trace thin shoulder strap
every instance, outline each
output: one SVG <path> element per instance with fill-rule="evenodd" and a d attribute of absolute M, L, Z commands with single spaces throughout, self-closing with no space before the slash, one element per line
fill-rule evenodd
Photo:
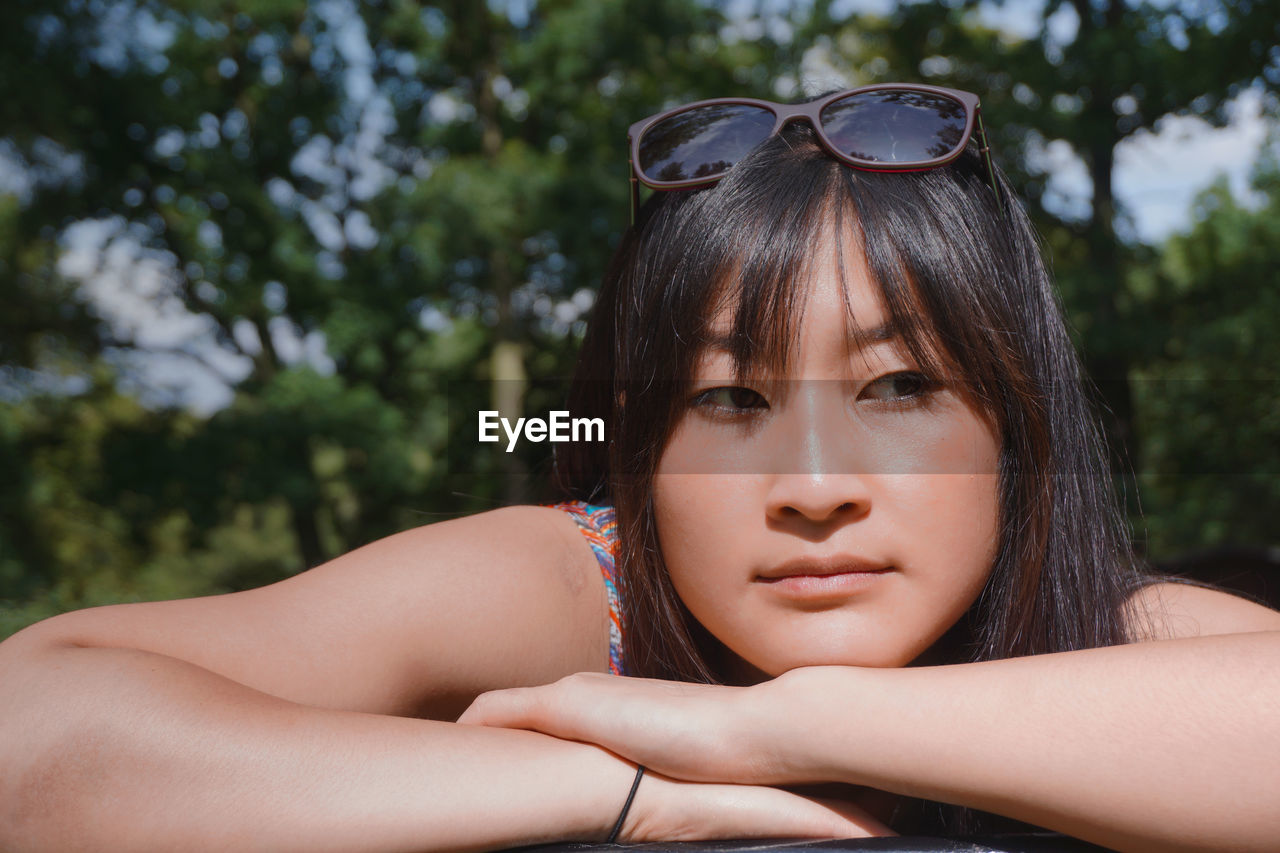
<path fill-rule="evenodd" d="M 569 514 L 590 546 L 599 564 L 607 593 L 610 622 L 610 672 L 617 675 L 625 674 L 622 648 L 622 631 L 621 606 L 616 581 L 616 563 L 618 548 L 618 537 L 616 515 L 613 507 L 574 501 L 555 504 L 551 506 Z"/>

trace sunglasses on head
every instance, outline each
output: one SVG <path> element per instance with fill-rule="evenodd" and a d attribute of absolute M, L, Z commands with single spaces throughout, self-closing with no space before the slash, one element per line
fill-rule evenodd
<path fill-rule="evenodd" d="M 958 158 L 976 129 L 978 142 L 998 204 L 1003 207 L 976 95 L 956 90 L 917 84 L 879 84 L 830 94 L 803 104 L 782 104 L 750 98 L 722 98 L 688 103 L 634 123 L 628 131 L 631 168 L 631 217 L 633 225 L 639 205 L 639 182 L 655 190 L 674 190 L 701 187 L 715 183 L 762 141 L 778 133 L 789 122 L 803 120 L 811 125 L 821 145 L 837 160 L 853 168 L 879 172 L 916 171 L 942 166 Z"/>

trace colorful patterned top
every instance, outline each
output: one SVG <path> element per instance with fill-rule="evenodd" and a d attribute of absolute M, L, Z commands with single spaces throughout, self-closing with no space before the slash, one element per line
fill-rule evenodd
<path fill-rule="evenodd" d="M 600 566 L 607 593 L 610 623 L 610 672 L 617 675 L 625 674 L 622 646 L 622 625 L 620 600 L 616 583 L 616 562 L 619 542 L 615 512 L 613 507 L 575 501 L 556 504 L 551 507 L 569 513 L 590 546 Z"/>

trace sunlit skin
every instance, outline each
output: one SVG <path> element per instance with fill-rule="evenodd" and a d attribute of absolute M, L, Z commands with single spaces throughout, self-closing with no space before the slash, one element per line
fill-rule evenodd
<path fill-rule="evenodd" d="M 888 316 L 859 251 L 851 249 L 843 259 L 850 319 L 834 251 L 817 252 L 795 351 L 785 374 L 757 380 L 736 379 L 730 353 L 714 345 L 704 352 L 694 370 L 689 406 L 668 442 L 655 480 L 655 508 L 662 549 L 674 586 L 691 613 L 740 660 L 730 663 L 744 681 L 820 663 L 898 668 L 914 661 L 953 625 L 979 594 L 991 569 L 996 551 L 998 438 L 985 420 L 947 383 L 923 377 L 898 337 L 876 335 L 860 349 L 849 332 L 854 325 L 865 331 L 886 325 Z M 713 338 L 728 331 L 728 312 L 713 320 Z"/>
<path fill-rule="evenodd" d="M 774 786 L 834 782 L 861 813 L 859 833 L 888 834 L 898 826 L 898 796 L 992 812 L 1119 850 L 1274 850 L 1280 830 L 1274 744 L 1280 743 L 1280 613 L 1222 592 L 1174 583 L 1153 584 L 1136 593 L 1123 617 L 1135 643 L 952 665 L 929 649 L 980 595 L 997 554 L 1000 435 L 947 377 L 925 377 L 889 328 L 879 292 L 856 251 L 835 260 L 828 241 L 816 241 L 797 340 L 782 375 L 738 377 L 725 340 L 731 316 L 716 316 L 679 421 L 662 455 L 652 491 L 662 556 L 686 608 L 730 651 L 726 660 L 707 648 L 727 686 L 582 672 L 546 685 L 493 691 L 479 696 L 458 722 L 534 730 L 577 743 L 592 743 L 648 768 L 634 802 L 643 815 L 646 796 L 662 797 L 666 780 Z"/>

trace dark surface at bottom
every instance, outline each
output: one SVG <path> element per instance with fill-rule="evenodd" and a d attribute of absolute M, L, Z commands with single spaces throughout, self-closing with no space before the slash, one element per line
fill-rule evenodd
<path fill-rule="evenodd" d="M 980 836 L 949 839 L 929 837 L 890 837 L 838 840 L 758 840 L 691 842 L 657 842 L 627 845 L 571 843 L 520 848 L 531 853 L 582 853 L 586 851 L 606 851 L 629 850 L 657 853 L 764 853 L 770 851 L 793 851 L 814 850 L 859 853 L 874 851 L 881 853 L 1095 853 L 1105 848 L 1053 833 Z"/>

